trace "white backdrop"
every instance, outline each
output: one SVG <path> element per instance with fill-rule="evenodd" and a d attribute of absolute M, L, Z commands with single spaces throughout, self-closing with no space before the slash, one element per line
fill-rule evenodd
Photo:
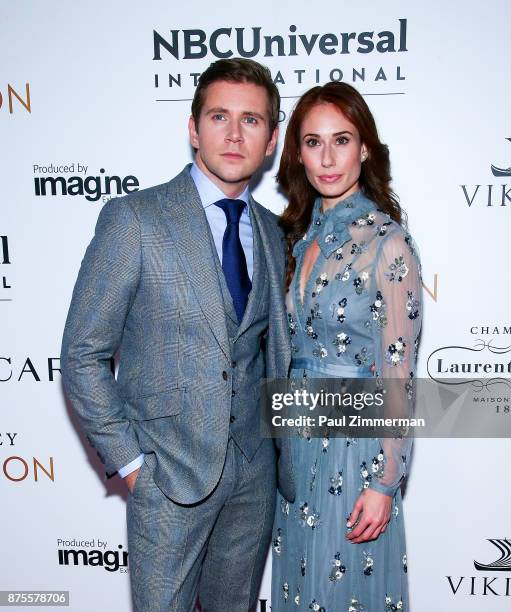
<path fill-rule="evenodd" d="M 105 482 L 101 463 L 86 443 L 63 397 L 58 362 L 62 330 L 79 265 L 106 195 L 94 202 L 79 193 L 81 181 L 93 192 L 96 176 L 117 176 L 143 188 L 169 180 L 191 159 L 186 127 L 193 90 L 193 73 L 200 73 L 215 57 L 209 43 L 202 58 L 185 58 L 185 30 L 203 30 L 207 42 L 218 28 L 232 29 L 217 36 L 218 50 L 238 55 L 235 28 L 243 28 L 245 49 L 251 49 L 255 27 L 263 44 L 254 58 L 268 65 L 279 84 L 286 115 L 303 90 L 341 75 L 366 95 L 391 154 L 394 182 L 421 253 L 425 293 L 425 318 L 418 373 L 425 376 L 427 359 L 433 350 L 446 345 L 472 346 L 478 338 L 508 347 L 509 317 L 506 265 L 511 192 L 507 195 L 506 176 L 493 176 L 490 164 L 504 169 L 511 165 L 510 86 L 509 73 L 511 4 L 502 0 L 412 3 L 401 0 L 353 2 L 292 2 L 261 0 L 254 5 L 217 0 L 214 5 L 201 1 L 190 3 L 81 0 L 71 3 L 21 1 L 1 4 L 0 140 L 3 154 L 0 169 L 0 494 L 2 517 L 0 524 L 0 589 L 69 590 L 72 611 L 130 610 L 127 568 L 114 566 L 126 549 L 124 486 L 117 477 Z M 499 556 L 489 540 L 510 537 L 509 440 L 417 440 L 405 501 L 412 611 L 507 611 L 511 600 L 511 567 L 499 572 L 475 570 L 474 559 L 487 564 Z M 285 205 L 274 184 L 276 160 L 253 190 L 256 199 L 278 213 Z M 84 557 L 99 547 L 103 555 L 93 554 L 97 564 L 59 565 L 59 549 L 85 549 Z M 57 194 L 36 195 L 41 177 L 57 177 Z M 260 612 L 269 609 L 270 568 L 269 562 L 261 591 Z M 161 59 L 154 59 L 154 31 L 179 58 L 161 45 Z M 275 41 L 265 56 L 264 37 L 282 36 L 282 50 Z M 353 70 L 366 76 L 353 81 Z M 61 196 L 64 182 L 71 192 Z M 201 52 L 197 44 L 188 51 Z"/>

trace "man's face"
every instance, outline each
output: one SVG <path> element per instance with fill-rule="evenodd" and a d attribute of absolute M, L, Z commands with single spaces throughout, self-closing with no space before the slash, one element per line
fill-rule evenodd
<path fill-rule="evenodd" d="M 218 80 L 207 87 L 198 125 L 190 116 L 189 125 L 190 141 L 196 152 L 196 164 L 227 196 L 235 197 L 241 193 L 254 173 L 263 163 L 265 156 L 271 155 L 274 151 L 278 134 L 278 127 L 271 134 L 269 125 L 270 119 L 267 91 L 263 87 L 250 83 L 234 83 Z"/>

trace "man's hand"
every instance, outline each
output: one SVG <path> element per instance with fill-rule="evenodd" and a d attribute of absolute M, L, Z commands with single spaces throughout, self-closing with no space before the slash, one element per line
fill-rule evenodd
<path fill-rule="evenodd" d="M 127 485 L 130 492 L 131 493 L 133 493 L 133 490 L 140 471 L 140 468 L 138 468 L 131 472 L 124 477 L 124 479 Z"/>
<path fill-rule="evenodd" d="M 360 523 L 350 532 L 345 537 L 353 543 L 359 543 L 377 539 L 385 530 L 391 515 L 392 497 L 383 494 L 369 488 L 362 492 L 356 501 L 347 524 L 348 528 L 354 525 L 360 517 Z"/>

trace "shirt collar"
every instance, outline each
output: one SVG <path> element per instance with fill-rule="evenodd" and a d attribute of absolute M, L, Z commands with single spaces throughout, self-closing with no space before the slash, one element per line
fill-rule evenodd
<path fill-rule="evenodd" d="M 190 169 L 190 175 L 196 186 L 201 201 L 204 208 L 208 207 L 220 200 L 228 197 L 202 172 L 194 161 Z M 244 201 L 247 205 L 243 210 L 242 215 L 249 214 L 249 206 L 248 206 L 250 195 L 248 184 L 244 191 L 235 199 Z"/>

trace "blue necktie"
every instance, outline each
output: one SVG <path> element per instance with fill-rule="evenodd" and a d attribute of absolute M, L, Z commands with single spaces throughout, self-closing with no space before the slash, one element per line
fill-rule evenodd
<path fill-rule="evenodd" d="M 227 225 L 223 238 L 222 249 L 222 265 L 227 285 L 229 289 L 237 316 L 239 323 L 242 320 L 252 285 L 248 274 L 246 260 L 239 236 L 239 223 L 242 212 L 245 205 L 245 201 L 225 198 L 214 203 L 221 208 L 226 215 Z"/>

